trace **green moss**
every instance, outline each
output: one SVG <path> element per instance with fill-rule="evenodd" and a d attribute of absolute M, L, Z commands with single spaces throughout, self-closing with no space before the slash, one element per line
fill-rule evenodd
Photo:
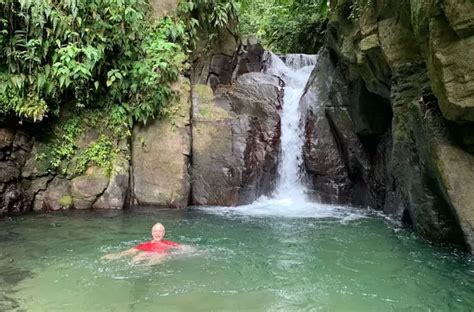
<path fill-rule="evenodd" d="M 198 97 L 199 95 L 200 100 L 206 103 L 212 102 L 214 99 L 213 91 L 212 90 L 209 86 L 200 84 L 198 85 L 193 86 L 193 90 Z"/>
<path fill-rule="evenodd" d="M 207 118 L 211 118 L 212 116 L 211 111 L 210 113 L 209 107 L 205 107 L 207 106 L 203 107 L 200 107 L 199 112 L 202 117 Z"/>
<path fill-rule="evenodd" d="M 126 121 L 127 115 L 116 110 L 104 109 L 84 109 L 82 110 L 74 110 L 65 116 L 50 129 L 44 129 L 48 134 L 39 140 L 38 151 L 36 158 L 37 164 L 47 168 L 48 171 L 57 172 L 71 177 L 83 173 L 87 168 L 89 164 L 93 164 L 103 168 L 106 172 L 110 172 L 112 168 L 112 163 L 117 152 L 116 143 L 120 140 L 125 139 L 131 135 L 130 129 Z"/>
<path fill-rule="evenodd" d="M 63 207 L 68 207 L 72 206 L 73 202 L 73 200 L 72 196 L 68 195 L 63 195 L 59 200 L 59 204 Z"/>
<path fill-rule="evenodd" d="M 73 169 L 73 173 L 78 175 L 82 173 L 87 169 L 89 165 L 96 165 L 101 168 L 105 170 L 106 175 L 110 175 L 117 152 L 111 139 L 105 135 L 101 135 L 99 139 L 89 144 L 89 145 L 84 151 L 80 153 Z"/>

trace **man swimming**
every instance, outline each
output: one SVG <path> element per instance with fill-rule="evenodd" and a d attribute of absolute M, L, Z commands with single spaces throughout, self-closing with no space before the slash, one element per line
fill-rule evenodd
<path fill-rule="evenodd" d="M 148 242 L 142 243 L 128 250 L 119 253 L 106 255 L 101 259 L 111 260 L 115 260 L 121 258 L 125 256 L 130 256 L 134 255 L 133 262 L 138 263 L 138 262 L 147 261 L 151 264 L 156 264 L 162 262 L 166 257 L 169 251 L 173 249 L 190 250 L 191 248 L 187 246 L 183 245 L 170 241 L 164 240 L 165 232 L 166 234 L 165 227 L 160 223 L 156 223 L 152 228 L 151 232 L 152 236 L 152 240 Z"/>

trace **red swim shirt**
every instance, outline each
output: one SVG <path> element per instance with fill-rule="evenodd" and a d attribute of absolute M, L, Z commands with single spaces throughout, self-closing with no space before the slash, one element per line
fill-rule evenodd
<path fill-rule="evenodd" d="M 159 242 L 148 241 L 150 242 L 148 242 L 142 243 L 134 247 L 136 249 L 142 251 L 159 253 L 166 252 L 168 249 L 173 248 L 179 248 L 180 244 L 171 241 L 163 240 Z"/>

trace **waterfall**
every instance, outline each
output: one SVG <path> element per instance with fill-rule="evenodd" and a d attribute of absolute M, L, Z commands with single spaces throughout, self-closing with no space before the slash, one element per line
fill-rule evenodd
<path fill-rule="evenodd" d="M 304 130 L 301 126 L 301 111 L 299 107 L 300 100 L 303 94 L 306 84 L 317 61 L 317 55 L 293 54 L 288 54 L 283 59 L 272 53 L 269 52 L 266 58 L 269 63 L 266 68 L 266 72 L 278 76 L 285 82 L 284 93 L 283 106 L 281 114 L 281 157 L 278 170 L 279 178 L 275 194 L 275 198 L 288 198 L 300 200 L 304 200 L 305 196 L 305 190 L 300 178 L 301 176 L 301 169 L 303 161 L 302 156 L 302 150 L 304 142 Z"/>
<path fill-rule="evenodd" d="M 302 114 L 299 105 L 309 79 L 318 59 L 316 55 L 292 54 L 281 57 L 266 51 L 264 72 L 280 77 L 285 83 L 283 105 L 281 115 L 281 155 L 278 170 L 279 176 L 274 194 L 270 198 L 263 196 L 251 204 L 237 207 L 204 207 L 198 208 L 205 212 L 229 217 L 240 216 L 264 217 L 271 216 L 294 218 L 329 218 L 338 219 L 344 222 L 366 217 L 360 211 L 344 206 L 333 206 L 310 201 L 306 199 L 306 190 L 301 180 L 303 160 L 304 130 L 301 125 Z M 279 236 L 281 230 L 278 226 L 277 230 Z"/>

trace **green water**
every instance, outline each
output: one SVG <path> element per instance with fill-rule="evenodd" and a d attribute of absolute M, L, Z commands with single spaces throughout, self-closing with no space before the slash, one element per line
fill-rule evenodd
<path fill-rule="evenodd" d="M 0 311 L 471 311 L 474 307 L 474 260 L 448 249 L 430 246 L 409 232 L 398 228 L 379 217 L 359 217 L 348 212 L 338 214 L 300 217 L 281 215 L 219 213 L 214 209 L 207 211 L 200 210 L 164 211 L 146 209 L 130 212 L 71 212 L 59 214 L 31 215 L 0 221 Z M 99 258 L 108 253 L 122 250 L 149 239 L 149 228 L 156 221 L 161 221 L 167 228 L 167 239 L 191 245 L 199 249 L 195 254 L 171 256 L 167 262 L 155 266 L 135 265 L 128 259 L 107 263 Z"/>

